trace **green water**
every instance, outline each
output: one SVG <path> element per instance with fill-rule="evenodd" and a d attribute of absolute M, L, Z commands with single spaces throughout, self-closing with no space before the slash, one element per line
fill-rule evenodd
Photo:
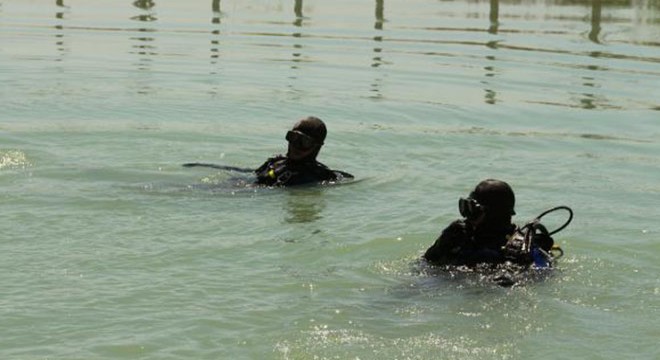
<path fill-rule="evenodd" d="M 660 2 L 648 0 L 604 1 L 319 1 L 89 1 L 0 0 L 0 352 L 2 359 L 658 359 L 658 349 L 660 194 Z M 573 223 L 555 237 L 566 253 L 553 273 L 510 288 L 500 288 L 474 274 L 422 274 L 415 261 L 457 214 L 456 201 L 487 176 L 508 181 L 517 193 L 516 222 L 523 223 L 551 206 L 568 205 L 576 212 Z M 327 122 L 329 134 L 319 159 L 330 167 L 354 173 L 359 181 L 334 188 L 254 189 L 231 186 L 240 174 L 180 166 L 186 162 L 207 162 L 254 168 L 275 153 L 285 152 L 285 133 L 297 119 L 314 114 Z M 546 220 L 551 224 L 562 223 L 559 215 Z"/>

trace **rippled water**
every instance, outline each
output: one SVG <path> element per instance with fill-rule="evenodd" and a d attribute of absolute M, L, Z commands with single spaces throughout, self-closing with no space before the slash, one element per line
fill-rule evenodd
<path fill-rule="evenodd" d="M 0 316 L 0 356 L 4 359 L 397 359 L 658 358 L 659 254 L 660 150 L 658 125 L 660 102 L 660 2 L 648 0 L 610 1 L 312 1 L 88 1 L 0 0 L 0 271 Z M 511 288 L 500 288 L 477 274 L 421 272 L 416 260 L 457 213 L 456 201 L 485 177 L 498 177 L 511 183 L 517 195 L 517 223 L 523 223 L 549 207 L 564 204 L 576 211 L 574 223 L 555 237 L 567 253 L 551 274 L 539 274 Z M 254 189 L 232 186 L 243 174 L 180 166 L 195 161 L 256 168 L 270 155 L 285 151 L 284 133 L 297 119 L 312 114 L 326 120 L 330 133 L 319 159 L 331 167 L 354 173 L 359 181 L 333 188 Z M 562 222 L 560 215 L 547 218 L 549 225 Z"/>

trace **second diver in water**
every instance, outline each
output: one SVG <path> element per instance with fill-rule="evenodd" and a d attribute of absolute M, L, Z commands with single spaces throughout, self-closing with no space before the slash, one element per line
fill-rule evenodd
<path fill-rule="evenodd" d="M 327 134 L 327 130 L 323 121 L 316 117 L 311 116 L 297 122 L 292 129 L 288 131 L 285 138 L 288 142 L 288 150 L 286 156 L 278 155 L 270 158 L 255 170 L 246 168 L 205 163 L 184 163 L 183 167 L 207 167 L 222 170 L 235 171 L 243 173 L 251 173 L 257 176 L 252 185 L 257 185 L 273 187 L 284 187 L 316 183 L 333 183 L 353 179 L 353 175 L 342 171 L 330 169 L 316 160 Z"/>
<path fill-rule="evenodd" d="M 257 177 L 256 184 L 268 186 L 290 186 L 314 183 L 334 182 L 354 178 L 351 174 L 342 171 L 332 170 L 316 160 L 327 134 L 326 126 L 320 118 L 310 116 L 297 122 L 291 130 L 287 132 L 288 150 L 286 156 L 278 155 L 270 158 L 254 171 Z"/>
<path fill-rule="evenodd" d="M 572 220 L 572 210 L 563 206 L 549 210 L 522 227 L 518 227 L 511 221 L 514 214 L 515 196 L 512 189 L 506 182 L 489 178 L 479 183 L 468 197 L 459 199 L 459 211 L 463 218 L 455 221 L 442 231 L 439 237 L 423 256 L 426 261 L 433 265 L 448 265 L 473 267 L 478 264 L 500 264 L 508 262 L 524 266 L 534 266 L 544 268 L 551 267 L 555 252 L 562 252 L 555 244 L 551 235 L 563 229 Z M 562 227 L 550 233 L 539 221 L 542 216 L 558 209 L 568 210 L 570 219 Z"/>

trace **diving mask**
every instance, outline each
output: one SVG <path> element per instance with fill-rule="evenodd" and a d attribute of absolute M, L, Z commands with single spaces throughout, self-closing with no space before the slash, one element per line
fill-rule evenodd
<path fill-rule="evenodd" d="M 300 149 L 307 150 L 319 145 L 323 145 L 315 139 L 301 132 L 294 130 L 292 130 L 287 132 L 286 136 L 286 140 L 290 143 L 295 147 Z"/>
<path fill-rule="evenodd" d="M 458 203 L 461 216 L 468 219 L 476 219 L 480 217 L 485 211 L 484 206 L 478 203 L 475 199 L 469 197 L 467 198 L 460 198 Z"/>

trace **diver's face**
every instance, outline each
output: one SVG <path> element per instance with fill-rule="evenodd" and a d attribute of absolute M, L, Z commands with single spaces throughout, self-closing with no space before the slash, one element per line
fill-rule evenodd
<path fill-rule="evenodd" d="M 307 135 L 297 131 L 289 131 L 286 136 L 286 140 L 289 142 L 288 147 L 287 157 L 293 160 L 303 160 L 307 158 L 312 157 L 317 153 L 321 145 L 318 144 L 315 139 Z"/>
<path fill-rule="evenodd" d="M 318 148 L 317 146 L 307 149 L 300 148 L 289 142 L 287 156 L 289 159 L 299 161 L 313 156 Z"/>
<path fill-rule="evenodd" d="M 497 228 L 510 225 L 512 220 L 512 215 L 510 215 L 510 210 L 505 210 L 497 211 L 494 210 L 490 212 L 487 211 L 482 214 L 475 224 L 476 227 Z"/>

